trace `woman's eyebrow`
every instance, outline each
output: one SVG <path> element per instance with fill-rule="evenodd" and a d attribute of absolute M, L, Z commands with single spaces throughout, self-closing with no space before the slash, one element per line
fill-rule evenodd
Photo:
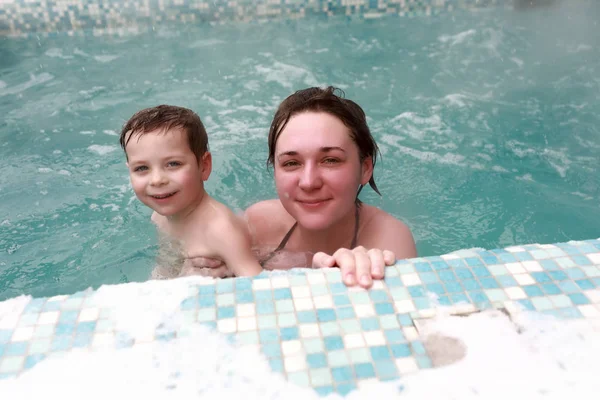
<path fill-rule="evenodd" d="M 324 146 L 326 147 L 321 147 L 317 150 L 320 152 L 327 153 L 333 151 L 341 151 L 345 153 L 346 151 L 342 148 L 338 146 Z M 299 154 L 298 151 L 290 150 L 292 151 L 287 151 L 279 153 L 276 158 L 279 158 L 285 156 L 296 156 Z"/>

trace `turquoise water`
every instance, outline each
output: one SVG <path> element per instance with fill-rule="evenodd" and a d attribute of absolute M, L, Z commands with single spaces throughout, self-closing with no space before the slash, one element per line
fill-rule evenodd
<path fill-rule="evenodd" d="M 419 253 L 424 257 L 472 247 L 495 248 L 528 243 L 546 243 L 599 237 L 600 152 L 600 7 L 592 1 L 579 6 L 545 8 L 523 12 L 495 9 L 418 18 L 388 18 L 374 21 L 305 19 L 297 21 L 211 26 L 158 27 L 150 32 L 117 36 L 0 38 L 0 157 L 3 162 L 0 178 L 0 300 L 23 293 L 41 296 L 68 293 L 102 284 L 146 280 L 156 251 L 154 229 L 148 219 L 151 212 L 139 203 L 131 190 L 117 134 L 122 124 L 135 110 L 163 102 L 190 107 L 198 112 L 208 128 L 215 166 L 207 188 L 215 197 L 238 210 L 275 195 L 271 173 L 266 167 L 268 126 L 278 103 L 294 90 L 313 85 L 335 84 L 363 106 L 383 154 L 375 174 L 383 199 L 366 189 L 363 198 L 402 219 L 413 229 Z"/>

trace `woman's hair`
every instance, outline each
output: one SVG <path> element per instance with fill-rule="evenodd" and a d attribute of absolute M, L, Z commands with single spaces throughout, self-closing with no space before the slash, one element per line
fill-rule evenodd
<path fill-rule="evenodd" d="M 323 112 L 339 118 L 349 130 L 351 137 L 358 147 L 361 161 L 371 156 L 374 168 L 379 149 L 368 127 L 363 109 L 356 103 L 344 97 L 344 92 L 340 89 L 330 86 L 326 88 L 313 87 L 297 91 L 285 99 L 280 105 L 276 112 L 270 127 L 268 141 L 269 151 L 267 165 L 274 165 L 275 149 L 278 138 L 292 116 L 305 112 Z M 381 195 L 376 185 L 373 174 L 368 183 L 374 191 Z"/>

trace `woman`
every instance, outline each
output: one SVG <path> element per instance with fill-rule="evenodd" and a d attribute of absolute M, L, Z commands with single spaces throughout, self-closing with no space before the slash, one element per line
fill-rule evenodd
<path fill-rule="evenodd" d="M 282 102 L 273 119 L 268 137 L 269 153 L 268 164 L 273 166 L 278 199 L 263 201 L 253 205 L 246 210 L 246 216 L 260 263 L 267 269 L 283 269 L 301 266 L 326 267 L 340 266 L 344 284 L 370 287 L 373 278 L 382 279 L 385 266 L 394 264 L 396 259 L 416 257 L 415 244 L 410 229 L 402 222 L 380 209 L 362 203 L 358 198 L 359 191 L 367 184 L 379 194 L 373 175 L 378 149 L 367 125 L 364 111 L 358 104 L 337 94 L 337 89 L 330 87 L 325 89 L 313 87 L 296 92 Z M 226 274 L 225 265 L 207 261 L 211 277 Z"/>

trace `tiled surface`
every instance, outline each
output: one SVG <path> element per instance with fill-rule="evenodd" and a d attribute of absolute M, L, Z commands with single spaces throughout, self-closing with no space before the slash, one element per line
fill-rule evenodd
<path fill-rule="evenodd" d="M 511 3 L 512 0 L 294 0 L 239 0 L 235 1 L 217 0 L 99 0 L 95 1 L 79 0 L 0 0 L 0 35 L 19 35 L 33 32 L 42 33 L 68 32 L 73 33 L 92 30 L 96 34 L 117 33 L 123 29 L 128 31 L 149 28 L 158 23 L 173 22 L 177 24 L 222 21 L 243 21 L 266 20 L 276 18 L 301 18 L 313 15 L 326 17 L 340 15 L 374 18 L 386 15 L 414 16 L 419 15 L 429 15 L 461 8 L 486 6 Z"/>
<path fill-rule="evenodd" d="M 553 315 L 560 319 L 585 318 L 600 331 L 600 239 L 551 245 L 533 245 L 489 251 L 464 251 L 458 254 L 399 261 L 395 266 L 387 268 L 385 280 L 378 282 L 370 291 L 344 287 L 338 270 L 298 270 L 262 275 L 258 277 L 221 280 L 192 280 L 187 288 L 189 296 L 179 306 L 186 320 L 180 332 L 155 331 L 147 337 L 136 336 L 136 340 L 124 340 L 124 333 L 119 331 L 113 318 L 115 309 L 99 300 L 96 292 L 90 290 L 67 296 L 32 299 L 17 317 L 0 317 L 0 379 L 12 376 L 32 367 L 49 355 L 77 348 L 131 347 L 140 342 L 171 339 L 185 334 L 185 324 L 203 323 L 227 335 L 235 335 L 240 342 L 260 347 L 273 369 L 299 385 L 313 387 L 320 393 L 347 393 L 366 379 L 390 380 L 432 365 L 415 326 L 415 319 L 435 316 L 437 303 L 451 307 L 457 314 L 490 308 L 502 308 L 514 313 L 525 309 Z"/>

